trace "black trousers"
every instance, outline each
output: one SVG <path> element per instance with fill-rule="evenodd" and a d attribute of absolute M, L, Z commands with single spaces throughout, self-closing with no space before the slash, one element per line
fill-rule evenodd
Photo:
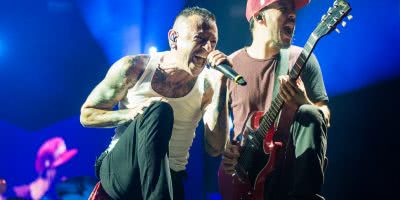
<path fill-rule="evenodd" d="M 321 200 L 325 199 L 321 195 L 321 190 L 324 180 L 324 173 L 327 162 L 326 154 L 327 144 L 327 126 L 322 112 L 316 106 L 310 105 L 301 105 L 294 116 L 294 120 L 290 128 L 290 134 L 288 140 L 288 144 L 278 153 L 279 159 L 277 162 L 277 167 L 268 181 L 265 185 L 265 199 L 272 200 Z"/>
<path fill-rule="evenodd" d="M 131 200 L 135 199 L 156 200 L 166 200 L 173 199 L 174 195 L 176 200 L 183 195 L 183 185 L 182 180 L 184 176 L 180 173 L 173 172 L 173 178 L 171 178 L 171 172 L 169 167 L 168 154 L 168 147 L 172 132 L 173 122 L 173 112 L 172 108 L 168 103 L 162 102 L 156 102 L 145 109 L 143 114 L 137 116 L 128 126 L 124 132 L 120 137 L 114 148 L 102 160 L 99 174 L 101 183 L 104 189 L 111 198 L 116 199 L 127 199 Z M 173 182 L 175 183 L 173 188 Z"/>

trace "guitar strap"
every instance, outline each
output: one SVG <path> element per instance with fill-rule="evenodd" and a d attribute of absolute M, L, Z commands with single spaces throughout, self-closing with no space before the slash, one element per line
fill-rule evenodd
<path fill-rule="evenodd" d="M 285 75 L 288 74 L 289 70 L 289 50 L 287 49 L 281 49 L 280 52 L 277 65 L 275 72 L 274 84 L 273 91 L 273 99 L 275 99 L 279 92 L 279 89 L 280 85 L 278 77 L 281 75 Z M 279 114 L 276 119 L 275 122 L 275 128 L 279 127 L 278 126 L 281 113 L 280 111 Z"/>

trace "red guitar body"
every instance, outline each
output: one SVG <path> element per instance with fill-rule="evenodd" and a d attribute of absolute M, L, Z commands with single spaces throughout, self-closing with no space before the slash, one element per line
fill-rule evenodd
<path fill-rule="evenodd" d="M 218 174 L 219 189 L 224 200 L 262 200 L 264 197 L 264 184 L 266 179 L 271 173 L 274 169 L 276 158 L 276 153 L 278 148 L 282 147 L 282 142 L 274 142 L 273 139 L 275 135 L 275 129 L 273 125 L 267 132 L 266 136 L 263 141 L 263 157 L 255 157 L 255 160 L 267 163 L 261 166 L 261 168 L 251 175 L 241 177 L 237 174 L 231 175 L 225 173 L 223 169 L 223 165 L 221 164 L 219 169 Z M 251 115 L 247 121 L 246 126 L 245 133 L 252 132 L 259 128 L 260 120 L 263 115 L 263 112 L 256 112 Z"/>

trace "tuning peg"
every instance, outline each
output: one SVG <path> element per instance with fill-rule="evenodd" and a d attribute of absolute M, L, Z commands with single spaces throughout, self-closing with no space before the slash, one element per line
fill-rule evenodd
<path fill-rule="evenodd" d="M 324 14 L 323 16 L 322 14 L 321 21 L 325 21 L 326 15 Z"/>
<path fill-rule="evenodd" d="M 347 23 L 348 22 L 342 21 L 341 25 L 343 26 L 341 27 L 346 27 Z"/>
<path fill-rule="evenodd" d="M 331 14 L 332 12 L 332 8 L 330 6 L 327 12 L 327 13 Z"/>
<path fill-rule="evenodd" d="M 340 30 L 337 28 L 334 30 L 339 34 L 340 34 Z"/>
<path fill-rule="evenodd" d="M 335 0 L 333 5 L 336 6 L 340 3 L 336 0 Z"/>
<path fill-rule="evenodd" d="M 353 18 L 353 16 L 352 15 L 348 15 L 347 18 L 348 20 L 352 20 Z"/>

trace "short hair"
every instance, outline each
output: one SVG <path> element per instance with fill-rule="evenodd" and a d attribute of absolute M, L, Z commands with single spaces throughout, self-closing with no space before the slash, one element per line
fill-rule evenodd
<path fill-rule="evenodd" d="M 197 6 L 193 7 L 190 7 L 186 8 L 180 12 L 176 18 L 175 17 L 174 25 L 178 19 L 178 18 L 183 17 L 187 18 L 188 17 L 195 15 L 199 16 L 203 18 L 208 21 L 211 20 L 216 21 L 216 19 L 215 15 L 208 10 L 204 8 L 201 8 Z"/>

